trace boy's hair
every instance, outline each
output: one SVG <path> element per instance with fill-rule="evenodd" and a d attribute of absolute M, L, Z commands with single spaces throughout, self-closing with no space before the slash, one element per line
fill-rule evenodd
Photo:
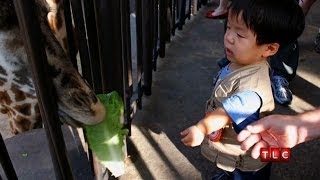
<path fill-rule="evenodd" d="M 255 33 L 258 45 L 270 43 L 279 43 L 281 47 L 281 45 L 285 45 L 293 42 L 301 35 L 303 31 L 305 26 L 304 15 L 302 10 L 300 6 L 293 0 L 233 0 L 230 6 L 230 10 L 229 10 L 231 17 L 238 18 L 240 14 L 247 27 Z"/>

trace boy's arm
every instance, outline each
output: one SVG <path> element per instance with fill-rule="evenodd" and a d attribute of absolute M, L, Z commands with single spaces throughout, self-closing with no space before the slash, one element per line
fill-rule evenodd
<path fill-rule="evenodd" d="M 218 108 L 213 111 L 208 113 L 207 113 L 205 117 L 196 124 L 196 127 L 200 129 L 205 135 L 207 135 L 224 127 L 231 119 L 224 109 L 222 108 Z"/>
<path fill-rule="evenodd" d="M 201 144 L 205 136 L 213 132 L 222 128 L 229 122 L 230 118 L 224 110 L 223 108 L 218 108 L 213 111 L 208 113 L 207 114 L 207 115 L 196 124 L 186 129 L 180 133 L 183 137 L 181 140 L 186 146 L 193 146 L 191 147 L 197 146 Z"/>
<path fill-rule="evenodd" d="M 200 145 L 203 140 L 205 136 L 224 127 L 231 119 L 236 126 L 242 127 L 243 121 L 254 113 L 258 111 L 262 103 L 258 94 L 252 91 L 244 91 L 234 95 L 222 102 L 223 108 L 218 108 L 213 111 L 209 113 L 195 125 L 192 126 L 181 132 L 181 134 L 183 137 L 181 141 L 187 146 L 196 146 Z"/>

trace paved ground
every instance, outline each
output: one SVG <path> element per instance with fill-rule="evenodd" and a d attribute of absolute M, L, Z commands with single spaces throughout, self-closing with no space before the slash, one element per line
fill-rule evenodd
<path fill-rule="evenodd" d="M 215 166 L 200 155 L 199 148 L 186 148 L 180 141 L 180 131 L 199 120 L 203 115 L 204 103 L 210 94 L 210 86 L 213 74 L 217 72 L 216 60 L 223 56 L 223 21 L 205 19 L 203 15 L 210 7 L 205 7 L 185 25 L 183 31 L 179 31 L 168 46 L 165 58 L 158 60 L 158 68 L 153 77 L 152 96 L 143 98 L 143 109 L 137 113 L 134 119 L 132 129 L 132 135 L 128 140 L 128 151 L 129 157 L 125 174 L 118 179 L 208 179 L 219 171 Z M 305 32 L 299 40 L 301 56 L 297 76 L 291 84 L 291 88 L 294 94 L 294 99 L 291 107 L 282 107 L 278 106 L 276 111 L 280 113 L 293 114 L 320 106 L 320 77 L 319 73 L 320 65 L 320 59 L 319 54 L 313 52 L 313 41 L 320 25 L 320 2 L 318 1 L 314 6 L 307 18 L 307 24 Z M 297 146 L 292 151 L 292 158 L 290 163 L 274 163 L 272 169 L 272 179 L 319 179 L 320 175 L 320 141 L 314 141 Z M 0 131 L 5 140 L 11 136 L 4 122 L 0 120 Z"/>

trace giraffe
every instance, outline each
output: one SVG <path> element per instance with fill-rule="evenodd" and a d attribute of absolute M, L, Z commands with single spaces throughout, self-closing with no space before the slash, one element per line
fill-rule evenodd
<path fill-rule="evenodd" d="M 105 108 L 95 95 L 93 91 L 85 80 L 73 66 L 66 53 L 66 36 L 62 4 L 61 0 L 35 0 L 35 11 L 40 23 L 41 34 L 39 36 L 44 43 L 46 53 L 49 66 L 49 75 L 52 79 L 57 99 L 59 117 L 62 122 L 78 127 L 84 124 L 96 124 L 103 120 L 106 113 Z M 12 133 L 17 134 L 41 126 L 41 116 L 39 110 L 38 101 L 27 60 L 27 55 L 25 51 L 13 5 L 13 0 L 0 0 L 0 113 L 7 115 Z"/>

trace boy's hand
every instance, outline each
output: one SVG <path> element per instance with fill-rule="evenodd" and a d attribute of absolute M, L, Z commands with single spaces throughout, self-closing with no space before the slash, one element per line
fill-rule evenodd
<path fill-rule="evenodd" d="M 205 136 L 204 132 L 203 132 L 195 125 L 194 125 L 179 133 L 183 136 L 184 136 L 181 140 L 184 144 L 184 145 L 193 147 L 195 146 L 199 146 L 202 142 Z"/>

